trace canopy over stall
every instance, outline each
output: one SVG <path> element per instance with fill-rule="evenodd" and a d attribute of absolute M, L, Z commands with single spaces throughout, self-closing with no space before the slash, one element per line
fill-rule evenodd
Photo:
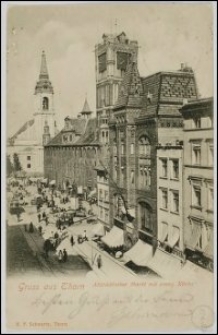
<path fill-rule="evenodd" d="M 122 246 L 123 246 L 124 242 L 123 230 L 115 226 L 114 226 L 108 234 L 104 236 L 101 240 L 102 241 L 109 247 L 112 248 L 116 248 Z"/>

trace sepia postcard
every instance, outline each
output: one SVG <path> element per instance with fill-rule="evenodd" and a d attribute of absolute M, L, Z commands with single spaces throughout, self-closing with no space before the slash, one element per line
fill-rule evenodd
<path fill-rule="evenodd" d="M 5 333 L 122 333 L 216 333 L 216 244 L 214 239 L 216 231 L 216 192 L 214 176 L 216 149 L 216 98 L 214 94 L 215 58 L 215 2 L 101 2 L 97 3 L 69 2 L 10 2 L 3 2 L 2 30 L 3 44 L 3 124 L 3 175 L 2 238 L 3 306 L 2 323 Z"/>

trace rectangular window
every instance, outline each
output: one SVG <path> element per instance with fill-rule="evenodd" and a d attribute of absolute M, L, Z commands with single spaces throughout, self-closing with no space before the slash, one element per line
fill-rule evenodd
<path fill-rule="evenodd" d="M 168 193 L 167 189 L 162 189 L 161 192 L 162 193 L 161 196 L 161 208 L 166 209 L 168 208 Z"/>
<path fill-rule="evenodd" d="M 103 199 L 103 193 L 101 189 L 99 192 L 99 200 L 102 201 Z"/>
<path fill-rule="evenodd" d="M 201 187 L 199 186 L 195 186 L 194 184 L 193 189 L 192 204 L 194 206 L 201 207 L 201 202 L 202 200 L 201 197 L 202 199 L 201 194 Z"/>
<path fill-rule="evenodd" d="M 109 220 L 109 215 L 108 210 L 105 210 L 105 221 L 108 222 Z"/>
<path fill-rule="evenodd" d="M 121 153 L 123 156 L 124 152 L 124 144 L 121 144 Z"/>
<path fill-rule="evenodd" d="M 134 143 L 131 143 L 130 150 L 131 155 L 135 154 L 134 153 Z"/>
<path fill-rule="evenodd" d="M 31 160 L 31 156 L 27 156 L 27 160 Z"/>
<path fill-rule="evenodd" d="M 200 165 L 201 163 L 201 145 L 199 144 L 193 144 L 193 164 L 196 165 Z"/>
<path fill-rule="evenodd" d="M 27 168 L 31 168 L 31 164 L 27 164 Z"/>
<path fill-rule="evenodd" d="M 167 178 L 167 159 L 161 159 L 161 177 L 166 178 Z"/>
<path fill-rule="evenodd" d="M 214 191 L 213 188 L 208 188 L 208 208 L 209 210 L 213 210 L 214 195 Z"/>
<path fill-rule="evenodd" d="M 108 198 L 108 191 L 105 191 L 105 200 L 107 203 L 109 199 Z"/>
<path fill-rule="evenodd" d="M 177 213 L 179 213 L 179 192 L 177 191 L 172 191 L 172 209 L 171 207 L 172 212 Z"/>
<path fill-rule="evenodd" d="M 131 184 L 134 184 L 134 170 L 132 170 L 131 173 Z"/>
<path fill-rule="evenodd" d="M 208 144 L 208 165 L 212 166 L 213 164 L 214 153 L 214 149 L 213 144 Z"/>
<path fill-rule="evenodd" d="M 174 179 L 179 179 L 179 160 L 177 159 L 173 160 L 172 161 L 172 172 L 171 177 Z"/>
<path fill-rule="evenodd" d="M 123 186 L 124 180 L 124 167 L 121 167 L 121 183 Z"/>

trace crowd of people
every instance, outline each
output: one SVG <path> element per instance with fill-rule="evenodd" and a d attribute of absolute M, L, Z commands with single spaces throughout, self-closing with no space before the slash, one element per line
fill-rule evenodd
<path fill-rule="evenodd" d="M 49 257 L 49 252 L 52 251 L 56 251 L 57 256 L 58 261 L 61 263 L 66 263 L 68 259 L 68 254 L 65 248 L 57 251 L 57 248 L 65 237 L 63 233 L 66 228 L 74 224 L 75 209 L 70 208 L 71 200 L 68 192 L 60 191 L 42 184 L 40 185 L 35 182 L 26 182 L 24 186 L 14 180 L 9 186 L 9 190 L 13 195 L 12 199 L 19 199 L 19 201 L 23 201 L 24 205 L 26 204 L 35 206 L 37 215 L 37 225 L 35 228 L 32 221 L 29 223 L 24 222 L 24 231 L 31 234 L 38 231 L 39 235 L 45 239 L 43 248 L 45 253 L 46 258 Z M 82 243 L 89 240 L 85 229 L 82 235 L 77 236 L 77 243 Z M 78 199 L 78 210 L 83 210 L 86 215 L 86 210 L 82 207 L 82 203 L 81 199 Z M 75 243 L 74 236 L 71 233 L 71 236 L 67 236 L 70 241 L 72 247 Z M 102 262 L 101 257 L 97 257 L 96 261 L 100 269 Z M 50 225 L 54 225 L 54 229 L 49 232 L 48 225 L 50 228 Z M 91 208 L 87 213 L 89 216 L 93 214 Z M 69 204 L 68 208 L 61 205 L 65 205 Z M 46 237 L 43 233 L 47 231 Z"/>

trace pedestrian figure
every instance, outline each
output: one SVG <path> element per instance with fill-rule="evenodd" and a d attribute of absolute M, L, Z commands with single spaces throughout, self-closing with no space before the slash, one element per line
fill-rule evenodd
<path fill-rule="evenodd" d="M 42 234 L 42 227 L 40 226 L 38 227 L 39 233 L 41 236 Z"/>
<path fill-rule="evenodd" d="M 60 264 L 63 260 L 63 255 L 62 250 L 59 250 L 58 256 L 58 260 Z"/>
<path fill-rule="evenodd" d="M 102 267 L 102 259 L 100 254 L 97 259 L 97 265 L 99 269 Z"/>
<path fill-rule="evenodd" d="M 46 213 L 44 211 L 42 215 L 43 219 L 47 218 L 46 217 Z"/>
<path fill-rule="evenodd" d="M 74 245 L 74 238 L 72 234 L 70 241 L 72 246 Z"/>
<path fill-rule="evenodd" d="M 32 233 L 34 232 L 34 229 L 32 221 L 29 226 L 29 232 Z"/>
<path fill-rule="evenodd" d="M 47 226 L 48 224 L 48 217 L 46 215 L 45 220 Z"/>
<path fill-rule="evenodd" d="M 64 249 L 63 252 L 63 262 L 66 262 L 67 261 L 67 257 L 68 257 L 66 249 Z"/>
<path fill-rule="evenodd" d="M 83 238 L 84 241 L 88 241 L 88 239 L 86 235 L 86 230 L 84 230 L 83 237 Z"/>
<path fill-rule="evenodd" d="M 38 222 L 40 222 L 41 218 L 41 214 L 39 212 L 38 217 Z"/>

